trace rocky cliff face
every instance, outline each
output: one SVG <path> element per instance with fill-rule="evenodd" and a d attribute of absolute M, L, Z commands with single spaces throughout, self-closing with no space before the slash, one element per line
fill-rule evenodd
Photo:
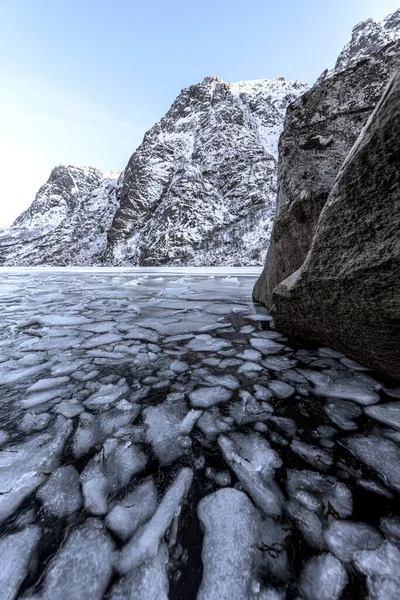
<path fill-rule="evenodd" d="M 100 255 L 104 252 L 107 242 L 107 232 L 112 222 L 117 206 L 116 191 L 118 172 L 103 173 L 91 167 L 75 166 L 59 166 L 54 168 L 46 184 L 41 187 L 31 207 L 19 216 L 10 229 L 0 232 L 0 264 L 11 266 L 55 265 L 55 266 L 100 264 Z"/>
<path fill-rule="evenodd" d="M 387 45 L 378 52 L 316 85 L 288 108 L 284 130 L 280 143 L 277 208 L 275 220 L 264 270 L 254 289 L 254 298 L 270 307 L 274 288 L 301 266 L 305 259 L 317 227 L 319 217 L 330 192 L 339 169 L 378 101 L 385 87 L 393 74 L 400 66 L 400 39 Z"/>
<path fill-rule="evenodd" d="M 287 106 L 308 88 L 304 84 L 287 81 L 283 78 L 228 84 L 215 77 L 207 77 L 202 83 L 183 90 L 165 117 L 147 133 L 141 146 L 132 156 L 125 171 L 118 210 L 109 233 L 108 263 L 149 265 L 168 264 L 194 265 L 237 264 L 260 264 L 263 246 L 260 241 L 268 242 L 275 208 L 277 159 L 277 144 Z"/>
<path fill-rule="evenodd" d="M 400 216 L 400 73 L 397 73 L 340 171 L 319 220 L 317 231 L 307 258 L 302 267 L 274 289 L 272 311 L 277 329 L 299 336 L 327 344 L 342 351 L 369 366 L 394 377 L 400 377 L 400 242 L 399 238 Z"/>

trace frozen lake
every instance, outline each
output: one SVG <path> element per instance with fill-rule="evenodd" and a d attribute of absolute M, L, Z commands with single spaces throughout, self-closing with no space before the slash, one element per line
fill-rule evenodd
<path fill-rule="evenodd" d="M 251 290 L 260 269 L 75 269 L 1 269 L 0 389 L 0 599 L 141 600 L 183 599 L 324 600 L 370 598 L 389 600 L 400 598 L 400 383 L 383 379 L 331 349 L 302 346 L 269 329 L 271 319 L 266 309 L 251 303 Z"/>

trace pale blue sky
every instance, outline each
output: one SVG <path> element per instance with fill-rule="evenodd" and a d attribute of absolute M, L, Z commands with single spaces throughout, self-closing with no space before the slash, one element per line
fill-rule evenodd
<path fill-rule="evenodd" d="M 333 66 L 338 53 L 350 37 L 352 26 L 367 18 L 381 19 L 399 7 L 399 0 L 203 0 L 199 2 L 176 0 L 0 0 L 0 226 L 6 226 L 31 203 L 38 188 L 47 178 L 52 167 L 61 163 L 85 163 L 104 169 L 122 169 L 148 129 L 165 113 L 181 89 L 211 74 L 217 75 L 229 82 L 283 76 L 312 83 L 324 68 Z"/>

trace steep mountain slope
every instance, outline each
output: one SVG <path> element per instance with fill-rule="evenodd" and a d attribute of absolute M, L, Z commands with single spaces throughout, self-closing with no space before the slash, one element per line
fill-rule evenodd
<path fill-rule="evenodd" d="M 334 68 L 330 70 L 325 70 L 318 81 L 321 81 L 342 71 L 369 57 L 388 44 L 400 38 L 400 9 L 399 9 L 381 21 L 376 22 L 371 18 L 359 23 L 353 28 L 351 39 L 345 46 L 338 57 Z"/>
<path fill-rule="evenodd" d="M 116 188 L 118 172 L 104 173 L 90 166 L 56 166 L 46 183 L 40 189 L 31 207 L 18 217 L 11 228 L 0 232 L 0 264 L 10 266 L 57 265 L 83 265 L 100 264 L 98 255 L 105 250 L 108 230 L 111 224 L 117 207 Z"/>
<path fill-rule="evenodd" d="M 132 156 L 125 171 L 119 199 L 119 205 L 109 236 L 109 246 L 106 259 L 108 264 L 187 264 L 260 264 L 260 234 L 267 243 L 273 219 L 276 189 L 277 147 L 286 107 L 307 89 L 306 85 L 281 78 L 229 84 L 213 76 L 204 79 L 202 83 L 183 90 L 163 119 L 147 133 L 141 146 Z"/>

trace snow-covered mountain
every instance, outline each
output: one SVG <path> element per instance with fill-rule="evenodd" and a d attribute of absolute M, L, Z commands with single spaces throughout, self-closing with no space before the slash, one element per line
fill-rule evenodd
<path fill-rule="evenodd" d="M 48 181 L 39 191 L 31 207 L 18 218 L 10 229 L 0 233 L 0 263 L 10 265 L 77 265 L 100 264 L 124 265 L 153 264 L 210 265 L 220 264 L 241 265 L 262 264 L 272 225 L 275 207 L 278 143 L 287 106 L 308 89 L 308 85 L 279 78 L 229 84 L 211 75 L 201 83 L 183 90 L 167 113 L 145 136 L 142 144 L 132 156 L 117 185 L 116 174 L 106 174 L 94 168 L 73 166 L 55 168 Z"/>
<path fill-rule="evenodd" d="M 287 107 L 309 88 L 306 84 L 286 80 L 282 77 L 272 80 L 265 79 L 230 84 L 210 75 L 200 83 L 183 90 L 165 116 L 147 132 L 141 145 L 132 155 L 123 173 L 104 173 L 92 167 L 60 166 L 54 169 L 48 181 L 39 191 L 31 207 L 18 218 L 10 229 L 0 232 L 0 264 L 11 265 L 232 265 L 261 265 L 270 239 L 276 203 L 278 143 Z M 322 74 L 319 81 L 351 67 L 400 37 L 400 9 L 381 22 L 370 19 L 355 26 L 350 41 L 339 55 L 335 68 Z"/>
<path fill-rule="evenodd" d="M 55 167 L 46 183 L 40 189 L 30 207 L 18 217 L 11 228 L 0 232 L 0 264 L 11 266 L 55 265 L 83 265 L 100 264 L 99 256 L 104 252 L 107 244 L 107 232 L 111 224 L 117 207 L 116 190 L 118 172 L 102 172 L 92 167 L 71 165 Z"/>
<path fill-rule="evenodd" d="M 109 235 L 109 246 L 106 259 L 107 264 L 141 264 L 146 265 L 169 264 L 195 265 L 236 264 L 260 264 L 263 257 L 261 240 L 268 242 L 275 206 L 278 142 L 287 106 L 308 88 L 305 84 L 288 81 L 283 78 L 229 84 L 216 77 L 209 76 L 200 83 L 183 90 L 165 116 L 145 136 L 143 143 L 132 156 L 125 171 L 119 199 L 119 205 Z"/>
<path fill-rule="evenodd" d="M 381 21 L 375 21 L 371 18 L 359 23 L 353 28 L 351 39 L 345 46 L 339 55 L 333 69 L 324 71 L 318 80 L 321 81 L 335 74 L 353 66 L 360 61 L 367 58 L 391 42 L 398 40 L 400 37 L 400 8 Z"/>

